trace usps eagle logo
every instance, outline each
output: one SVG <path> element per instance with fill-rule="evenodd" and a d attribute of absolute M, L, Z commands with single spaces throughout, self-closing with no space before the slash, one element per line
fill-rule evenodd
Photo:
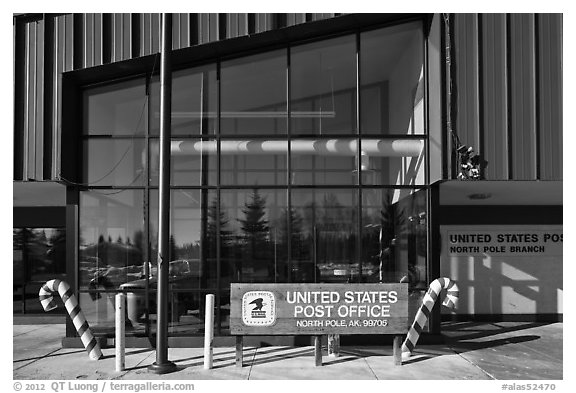
<path fill-rule="evenodd" d="M 249 291 L 244 294 L 242 300 L 242 317 L 243 323 L 247 326 L 272 326 L 276 321 L 276 303 L 274 293 L 267 291 Z"/>

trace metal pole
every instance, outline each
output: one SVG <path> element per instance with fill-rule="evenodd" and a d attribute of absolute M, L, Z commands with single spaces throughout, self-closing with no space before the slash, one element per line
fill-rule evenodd
<path fill-rule="evenodd" d="M 214 294 L 206 294 L 205 317 L 205 328 L 204 351 L 204 369 L 212 369 L 213 363 L 213 335 L 214 313 Z"/>
<path fill-rule="evenodd" d="M 126 300 L 126 295 L 122 293 L 118 293 L 115 298 L 116 311 L 115 326 L 115 369 L 117 372 L 124 371 L 125 367 L 125 322 Z"/>
<path fill-rule="evenodd" d="M 170 147 L 171 125 L 171 87 L 172 83 L 171 68 L 172 26 L 172 15 L 165 12 L 162 16 L 162 32 L 160 78 L 160 155 L 159 192 L 159 214 L 158 247 L 157 321 L 156 362 L 149 366 L 148 371 L 158 374 L 163 374 L 177 370 L 175 364 L 168 360 L 167 335 L 168 329 L 167 319 L 168 299 L 169 250 L 170 188 Z"/>

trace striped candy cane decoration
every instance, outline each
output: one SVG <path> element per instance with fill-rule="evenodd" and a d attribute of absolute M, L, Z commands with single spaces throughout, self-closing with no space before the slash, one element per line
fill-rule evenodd
<path fill-rule="evenodd" d="M 54 279 L 47 282 L 42 286 L 39 292 L 39 299 L 45 311 L 50 311 L 58 307 L 53 300 L 53 293 L 58 292 L 63 302 L 87 352 L 91 360 L 98 360 L 103 356 L 99 345 L 92 333 L 73 292 L 67 283 L 58 279 Z"/>
<path fill-rule="evenodd" d="M 402 358 L 405 359 L 409 358 L 419 338 L 420 334 L 425 326 L 429 317 L 433 307 L 443 289 L 446 289 L 446 295 L 442 304 L 447 307 L 454 309 L 458 308 L 457 307 L 459 293 L 458 288 L 455 282 L 447 278 L 440 278 L 433 281 L 423 299 L 423 303 L 417 313 L 414 321 L 402 346 Z"/>

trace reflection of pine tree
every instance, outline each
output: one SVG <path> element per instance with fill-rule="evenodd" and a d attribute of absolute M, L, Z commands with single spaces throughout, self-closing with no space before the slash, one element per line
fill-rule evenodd
<path fill-rule="evenodd" d="M 278 226 L 280 230 L 280 241 L 286 243 L 288 238 L 288 228 L 291 228 L 291 241 L 292 259 L 299 260 L 309 258 L 309 249 L 305 245 L 305 237 L 303 229 L 303 218 L 295 208 L 284 209 L 281 216 L 280 221 Z"/>
<path fill-rule="evenodd" d="M 245 207 L 242 211 L 245 216 L 245 220 L 238 219 L 241 225 L 241 228 L 244 234 L 243 238 L 245 249 L 248 253 L 254 257 L 258 256 L 265 257 L 265 253 L 267 249 L 267 245 L 269 237 L 269 228 L 268 221 L 264 218 L 266 214 L 266 199 L 261 197 L 257 189 L 254 189 L 250 202 L 245 203 Z"/>
<path fill-rule="evenodd" d="M 210 253 L 214 253 L 214 258 L 217 242 L 218 230 L 217 225 L 219 221 L 220 233 L 220 242 L 222 250 L 223 250 L 230 246 L 232 231 L 227 229 L 229 223 L 224 210 L 222 207 L 218 215 L 218 202 L 215 197 L 208 208 L 208 212 L 207 213 L 208 219 L 206 231 L 206 238 L 208 242 L 207 246 Z"/>
<path fill-rule="evenodd" d="M 145 250 L 144 249 L 144 236 L 143 231 L 139 230 L 134 233 L 134 246 L 141 251 Z"/>
<path fill-rule="evenodd" d="M 171 261 L 173 260 L 177 260 L 178 258 L 178 252 L 174 236 L 171 234 L 169 238 L 169 257 Z"/>

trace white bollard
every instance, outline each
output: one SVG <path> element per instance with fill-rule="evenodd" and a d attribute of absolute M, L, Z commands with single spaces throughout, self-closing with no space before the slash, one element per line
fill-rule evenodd
<path fill-rule="evenodd" d="M 126 299 L 126 295 L 122 293 L 116 294 L 115 301 L 116 306 L 115 323 L 115 370 L 118 372 L 125 370 L 125 317 Z"/>
<path fill-rule="evenodd" d="M 204 369 L 211 369 L 213 365 L 213 335 L 214 313 L 214 294 L 206 294 L 205 315 L 205 329 L 204 352 Z"/>

